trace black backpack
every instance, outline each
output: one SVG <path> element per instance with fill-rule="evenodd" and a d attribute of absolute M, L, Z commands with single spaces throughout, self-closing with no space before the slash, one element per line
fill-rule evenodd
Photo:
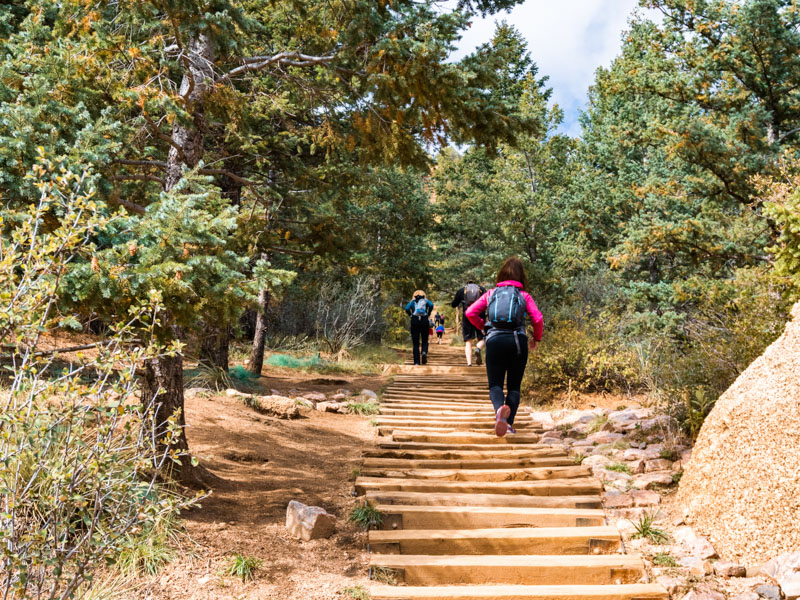
<path fill-rule="evenodd" d="M 474 283 L 469 283 L 464 289 L 464 299 L 463 306 L 465 310 L 467 308 L 481 297 L 482 293 L 479 286 Z"/>
<path fill-rule="evenodd" d="M 493 328 L 507 330 L 516 330 L 524 327 L 525 301 L 520 290 L 514 286 L 497 287 L 490 297 L 487 310 L 487 320 Z"/>

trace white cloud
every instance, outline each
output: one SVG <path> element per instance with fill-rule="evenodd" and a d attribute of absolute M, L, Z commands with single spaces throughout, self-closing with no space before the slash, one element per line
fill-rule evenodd
<path fill-rule="evenodd" d="M 580 111 L 585 108 L 588 88 L 594 80 L 595 70 L 601 66 L 608 66 L 621 49 L 621 33 L 628 28 L 628 19 L 638 7 L 637 0 L 527 0 L 509 13 L 501 13 L 485 19 L 476 19 L 461 41 L 455 58 L 471 52 L 476 46 L 491 39 L 496 21 L 505 20 L 517 28 L 527 39 L 532 57 L 539 67 L 539 75 L 549 75 L 549 86 L 553 88 L 552 101 L 560 105 L 565 112 L 564 132 L 574 136 L 580 135 L 580 128 L 577 121 Z M 445 6 L 454 4 L 448 1 Z"/>

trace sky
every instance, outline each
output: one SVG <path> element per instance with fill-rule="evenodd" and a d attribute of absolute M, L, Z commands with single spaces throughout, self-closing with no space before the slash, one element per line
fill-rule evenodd
<path fill-rule="evenodd" d="M 548 86 L 553 89 L 552 100 L 564 110 L 566 120 L 560 130 L 572 136 L 581 134 L 578 119 L 581 110 L 585 108 L 588 88 L 594 80 L 595 70 L 601 66 L 608 66 L 621 49 L 621 34 L 627 27 L 628 19 L 638 5 L 637 0 L 526 0 L 509 13 L 504 12 L 482 19 L 476 19 L 462 39 L 455 59 L 469 53 L 477 46 L 491 39 L 496 21 L 505 20 L 516 27 L 527 39 L 532 57 L 539 67 L 539 75 L 549 75 Z"/>

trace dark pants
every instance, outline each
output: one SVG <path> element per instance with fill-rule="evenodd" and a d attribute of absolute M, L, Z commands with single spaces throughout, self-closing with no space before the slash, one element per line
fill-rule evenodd
<path fill-rule="evenodd" d="M 420 344 L 421 346 L 421 352 L 427 354 L 428 350 L 429 328 L 426 323 L 425 327 L 416 327 L 412 324 L 410 331 L 411 331 L 413 350 L 413 361 L 415 365 L 421 364 L 420 353 Z"/>
<path fill-rule="evenodd" d="M 490 396 L 495 412 L 504 404 L 510 406 L 509 424 L 513 424 L 520 402 L 520 388 L 528 356 L 527 337 L 522 334 L 517 335 L 518 347 L 513 333 L 503 333 L 494 334 L 487 338 L 486 347 L 486 357 L 485 361 L 488 378 Z M 502 393 L 507 374 L 507 396 Z"/>

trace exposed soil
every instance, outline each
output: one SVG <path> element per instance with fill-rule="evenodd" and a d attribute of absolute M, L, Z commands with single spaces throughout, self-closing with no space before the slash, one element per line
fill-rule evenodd
<path fill-rule="evenodd" d="M 184 557 L 170 563 L 157 577 L 140 579 L 130 597 L 164 600 L 289 599 L 327 600 L 340 597 L 341 589 L 368 584 L 365 534 L 346 520 L 355 502 L 351 479 L 362 450 L 377 439 L 367 417 L 334 414 L 302 409 L 301 419 L 281 420 L 258 414 L 234 397 L 200 394 L 186 397 L 189 444 L 193 452 L 223 483 L 197 508 L 184 515 L 187 532 L 193 543 L 186 545 Z M 387 378 L 293 373 L 287 369 L 269 373 L 258 381 L 268 395 L 270 389 L 331 392 L 343 387 L 355 392 L 365 388 L 377 391 L 386 384 Z M 323 507 L 338 518 L 337 532 L 330 539 L 301 542 L 291 537 L 284 528 L 286 506 L 291 499 Z M 220 573 L 234 552 L 264 561 L 254 580 L 246 583 Z"/>

